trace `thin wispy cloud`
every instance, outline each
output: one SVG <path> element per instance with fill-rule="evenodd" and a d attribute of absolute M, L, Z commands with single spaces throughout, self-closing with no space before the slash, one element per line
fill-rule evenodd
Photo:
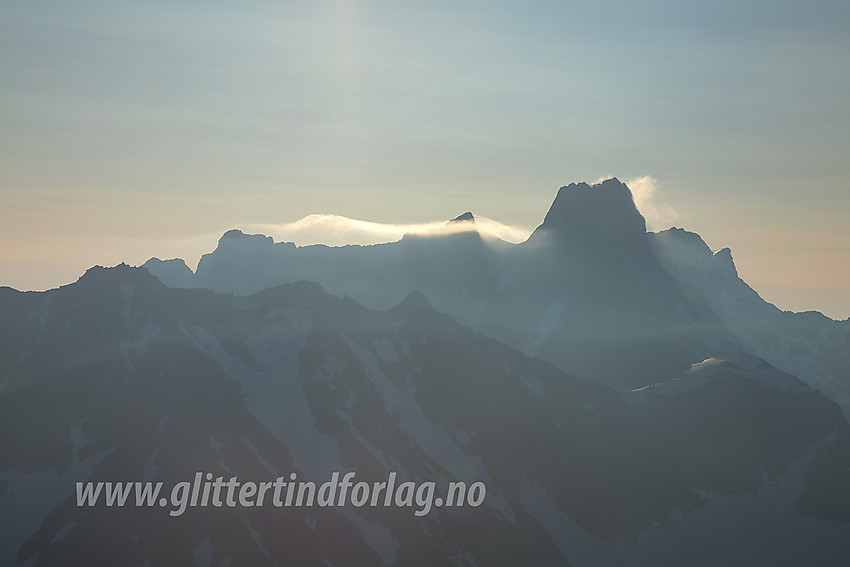
<path fill-rule="evenodd" d="M 636 206 L 652 229 L 668 228 L 679 216 L 675 209 L 668 204 L 660 201 L 659 196 L 659 182 L 650 175 L 645 175 L 624 181 L 631 191 Z"/>
<path fill-rule="evenodd" d="M 526 240 L 531 231 L 523 227 L 509 226 L 489 218 L 476 216 L 474 224 L 465 222 L 448 223 L 441 221 L 407 224 L 392 224 L 367 221 L 331 214 L 311 214 L 295 222 L 283 224 L 253 224 L 245 226 L 246 230 L 259 232 L 271 236 L 277 241 L 293 242 L 298 245 L 323 244 L 333 246 L 352 244 L 366 245 L 398 241 L 407 233 L 420 234 L 445 234 L 476 230 L 483 236 L 499 238 L 506 241 L 516 243 Z"/>

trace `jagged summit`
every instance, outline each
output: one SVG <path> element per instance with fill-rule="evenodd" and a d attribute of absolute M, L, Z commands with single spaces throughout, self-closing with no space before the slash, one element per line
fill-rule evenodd
<path fill-rule="evenodd" d="M 676 241 L 687 244 L 693 247 L 693 252 L 698 253 L 710 253 L 710 249 L 699 234 L 677 227 L 673 227 L 655 233 L 657 237 L 674 239 Z"/>
<path fill-rule="evenodd" d="M 407 295 L 396 305 L 388 309 L 387 312 L 399 317 L 431 322 L 438 321 L 450 321 L 452 326 L 456 325 L 456 320 L 450 315 L 436 308 L 429 298 L 425 294 L 418 290 L 414 290 Z"/>
<path fill-rule="evenodd" d="M 225 232 L 219 239 L 219 245 L 232 243 L 265 242 L 263 243 L 273 244 L 274 242 L 272 237 L 261 234 L 247 234 L 239 229 L 232 229 Z"/>
<path fill-rule="evenodd" d="M 532 233 L 527 242 L 533 245 L 555 245 L 562 250 L 570 249 L 580 254 L 599 258 L 604 257 L 619 261 L 625 256 L 637 255 L 642 256 L 649 254 L 645 220 L 636 207 L 630 189 L 615 177 L 598 184 L 574 183 L 560 188 L 542 224 Z"/>
<path fill-rule="evenodd" d="M 151 293 L 166 289 L 162 282 L 144 268 L 129 266 L 125 262 L 112 267 L 105 267 L 97 265 L 90 268 L 74 283 L 59 287 L 63 292 L 78 295 L 92 294 L 93 302 L 108 302 L 110 298 L 115 299 L 127 294 L 132 294 L 136 292 Z"/>
<path fill-rule="evenodd" d="M 714 253 L 714 259 L 716 264 L 723 272 L 736 278 L 739 276 L 732 256 L 731 249 L 727 247 L 725 247 Z"/>
<path fill-rule="evenodd" d="M 676 273 L 675 265 L 697 267 L 704 271 L 714 271 L 727 277 L 738 279 L 738 273 L 729 248 L 712 251 L 700 235 L 680 228 L 673 227 L 656 233 L 650 233 L 650 242 L 656 256 L 660 258 L 668 271 Z"/>
<path fill-rule="evenodd" d="M 646 232 L 645 221 L 635 206 L 630 189 L 614 177 L 599 184 L 592 185 L 582 182 L 561 187 L 540 228 L 549 229 L 566 229 L 572 232 L 613 233 L 628 235 L 641 235 Z"/>
<path fill-rule="evenodd" d="M 141 267 L 146 269 L 163 283 L 169 287 L 188 288 L 193 286 L 194 273 L 186 264 L 184 260 L 177 258 L 164 260 L 154 257 L 144 263 Z"/>
<path fill-rule="evenodd" d="M 709 247 L 698 234 L 676 227 L 648 234 L 652 247 L 660 253 L 655 255 L 660 256 L 670 261 L 680 263 L 686 263 L 699 266 L 703 269 L 709 269 L 713 261 L 713 253 Z"/>
<path fill-rule="evenodd" d="M 394 309 L 403 311 L 408 310 L 425 310 L 430 311 L 435 309 L 429 299 L 422 293 L 418 290 L 414 290 L 405 297 Z"/>
<path fill-rule="evenodd" d="M 447 222 L 447 224 L 462 222 L 466 222 L 475 223 L 475 218 L 471 212 L 468 211 Z"/>
<path fill-rule="evenodd" d="M 154 277 L 145 269 L 130 266 L 123 262 L 113 267 L 106 267 L 98 265 L 89 268 L 77 281 L 77 283 L 92 284 L 96 285 L 102 283 L 134 283 L 159 284 L 158 280 Z"/>

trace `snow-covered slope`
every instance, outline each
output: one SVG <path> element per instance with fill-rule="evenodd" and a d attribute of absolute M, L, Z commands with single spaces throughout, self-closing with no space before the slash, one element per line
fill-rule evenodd
<path fill-rule="evenodd" d="M 705 300 L 744 350 L 797 377 L 839 403 L 846 412 L 850 412 L 850 321 L 834 321 L 817 312 L 794 313 L 780 310 L 764 300 L 739 277 L 729 249 L 725 248 L 713 253 L 698 234 L 675 228 L 649 236 L 655 255 L 668 272 L 674 276 L 685 294 Z"/>
<path fill-rule="evenodd" d="M 3 564 L 458 565 L 599 565 L 613 549 L 630 549 L 643 564 L 693 564 L 702 557 L 722 556 L 726 541 L 691 537 L 675 526 L 705 526 L 709 533 L 749 529 L 740 510 L 783 509 L 765 527 L 789 534 L 803 521 L 815 536 L 776 547 L 760 537 L 739 537 L 742 556 L 764 558 L 773 565 L 788 565 L 788 547 L 805 556 L 841 545 L 850 535 L 850 500 L 846 495 L 847 423 L 836 405 L 795 379 L 740 352 L 700 363 L 675 382 L 630 393 L 576 378 L 462 326 L 433 308 L 423 294 L 413 293 L 388 311 L 369 311 L 350 299 L 331 296 L 314 283 L 287 284 L 244 297 L 165 287 L 143 270 L 123 267 L 92 269 L 75 284 L 40 294 L 0 289 L 0 379 L 0 512 L 21 519 L 0 537 Z M 436 507 L 416 516 L 414 507 L 195 507 L 172 519 L 167 508 L 76 507 L 73 484 L 86 481 L 190 481 L 197 472 L 263 482 L 291 474 L 320 484 L 339 471 L 369 482 L 385 480 L 394 471 L 401 481 L 486 483 L 486 497 L 479 507 Z"/>

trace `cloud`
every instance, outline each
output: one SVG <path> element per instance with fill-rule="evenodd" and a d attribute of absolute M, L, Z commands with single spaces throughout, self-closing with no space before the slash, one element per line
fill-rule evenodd
<path fill-rule="evenodd" d="M 532 231 L 522 227 L 507 225 L 486 217 L 480 216 L 475 218 L 479 231 L 486 236 L 493 236 L 509 242 L 516 243 L 524 242 L 530 235 Z"/>
<path fill-rule="evenodd" d="M 649 227 L 654 229 L 662 226 L 667 229 L 680 215 L 668 204 L 657 202 L 659 182 L 649 174 L 624 181 L 631 191 L 636 206 L 646 220 Z"/>
<path fill-rule="evenodd" d="M 443 221 L 409 224 L 390 224 L 360 220 L 332 214 L 312 214 L 292 223 L 282 224 L 254 224 L 245 226 L 246 230 L 259 232 L 271 236 L 277 241 L 293 242 L 298 245 L 323 244 L 334 246 L 350 244 L 366 245 L 398 241 L 407 233 L 426 234 L 443 234 L 466 231 L 476 229 L 485 237 L 494 237 L 514 243 L 524 241 L 529 235 L 531 231 L 524 228 L 506 225 L 492 219 L 476 216 L 474 225 L 470 223 L 447 223 Z"/>

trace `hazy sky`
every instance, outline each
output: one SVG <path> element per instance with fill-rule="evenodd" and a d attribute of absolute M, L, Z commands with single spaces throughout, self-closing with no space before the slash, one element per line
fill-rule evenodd
<path fill-rule="evenodd" d="M 468 210 L 526 232 L 541 222 L 560 185 L 614 175 L 641 188 L 641 206 L 654 230 L 676 225 L 700 233 L 712 249 L 731 247 L 741 276 L 768 300 L 787 310 L 819 309 L 838 319 L 850 314 L 850 2 L 733 1 L 579 2 L 490 1 L 120 2 L 5 0 L 0 5 L 0 284 L 23 289 L 44 289 L 73 281 L 91 264 L 142 263 L 150 256 L 186 258 L 191 268 L 227 228 L 287 224 L 317 212 L 400 225 L 445 220 Z"/>

